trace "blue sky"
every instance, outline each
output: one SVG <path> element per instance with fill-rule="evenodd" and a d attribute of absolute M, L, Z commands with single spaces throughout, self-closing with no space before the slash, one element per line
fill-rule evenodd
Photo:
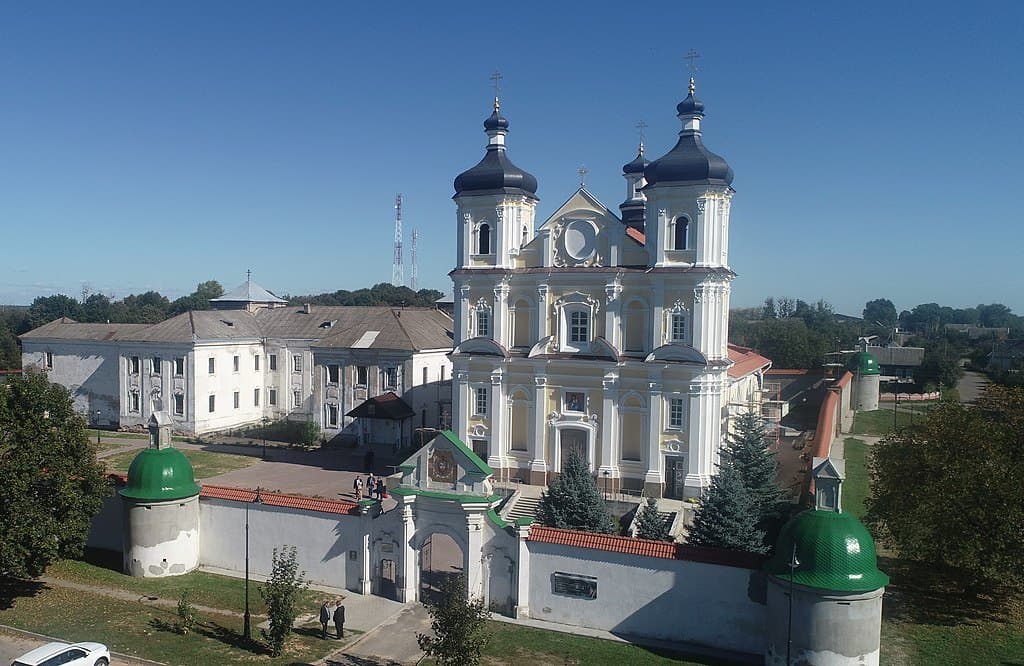
<path fill-rule="evenodd" d="M 672 147 L 679 127 L 673 106 L 685 95 L 687 49 L 699 50 L 698 94 L 706 103 L 705 142 L 736 170 L 731 243 L 735 306 L 755 305 L 768 295 L 830 300 L 840 312 L 858 313 L 866 300 L 889 296 L 901 310 L 929 300 L 956 306 L 1000 301 L 1024 313 L 1020 179 L 1024 171 L 1024 3 L 558 3 L 0 2 L 0 303 L 27 303 L 40 294 L 81 292 L 82 285 L 119 297 L 153 288 L 174 298 L 210 278 L 232 288 L 252 269 L 256 280 L 277 293 L 298 294 L 356 288 L 391 279 L 394 195 L 403 192 L 406 230 L 418 229 L 420 285 L 448 291 L 456 254 L 452 178 L 481 159 L 486 139 L 480 124 L 489 112 L 491 72 L 503 72 L 502 107 L 510 121 L 509 156 L 539 179 L 539 223 L 572 193 L 585 163 L 588 188 L 615 211 L 626 191 L 620 168 L 635 155 L 637 120 L 645 120 L 649 155 L 657 157 Z"/>

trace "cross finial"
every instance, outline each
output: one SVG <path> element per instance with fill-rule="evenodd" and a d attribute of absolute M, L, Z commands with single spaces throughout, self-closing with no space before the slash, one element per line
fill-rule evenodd
<path fill-rule="evenodd" d="M 635 126 L 638 130 L 639 134 L 639 149 L 641 153 L 643 153 L 644 137 L 644 129 L 648 126 L 642 118 Z"/>
<path fill-rule="evenodd" d="M 494 110 L 497 111 L 500 107 L 499 103 L 500 87 L 500 82 L 503 77 L 500 71 L 496 71 L 488 78 L 493 82 L 494 90 Z"/>
<path fill-rule="evenodd" d="M 585 166 L 586 165 L 581 165 L 577 171 L 577 172 L 580 177 L 580 187 L 585 187 L 585 178 L 589 171 Z"/>
<path fill-rule="evenodd" d="M 698 69 L 695 61 L 701 56 L 692 48 L 688 52 L 683 58 L 688 61 L 688 68 L 690 72 L 689 89 L 689 93 L 692 95 L 695 91 L 695 83 L 694 76 Z"/>
<path fill-rule="evenodd" d="M 248 269 L 247 272 L 247 283 L 250 283 L 251 281 L 251 273 L 252 273 L 251 269 Z"/>

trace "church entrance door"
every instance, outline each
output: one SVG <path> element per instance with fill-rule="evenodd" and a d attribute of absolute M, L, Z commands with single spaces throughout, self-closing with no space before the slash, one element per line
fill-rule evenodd
<path fill-rule="evenodd" d="M 666 480 L 665 497 L 672 499 L 683 499 L 684 495 L 684 485 L 686 473 L 686 464 L 684 456 L 666 456 Z"/>
<path fill-rule="evenodd" d="M 560 430 L 560 470 L 564 470 L 566 464 L 570 456 L 574 453 L 579 456 L 585 461 L 590 462 L 587 460 L 588 444 L 588 431 L 576 428 L 564 428 Z"/>

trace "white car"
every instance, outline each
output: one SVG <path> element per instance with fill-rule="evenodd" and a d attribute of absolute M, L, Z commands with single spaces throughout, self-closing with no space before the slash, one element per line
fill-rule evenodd
<path fill-rule="evenodd" d="M 86 642 L 71 644 L 56 642 L 51 642 L 30 651 L 13 661 L 11 666 L 108 666 L 110 662 L 110 654 L 108 648 L 104 645 L 92 642 Z"/>

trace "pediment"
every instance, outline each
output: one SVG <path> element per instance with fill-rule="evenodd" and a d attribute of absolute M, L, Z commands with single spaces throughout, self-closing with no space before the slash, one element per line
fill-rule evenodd
<path fill-rule="evenodd" d="M 401 488 L 421 492 L 468 494 L 489 496 L 491 492 L 490 479 L 493 473 L 491 468 L 451 431 L 443 431 L 407 459 L 399 468 L 402 473 Z"/>
<path fill-rule="evenodd" d="M 845 465 L 843 460 L 826 457 L 815 457 L 812 461 L 812 478 L 817 479 L 832 479 L 841 480 L 845 479 Z"/>
<path fill-rule="evenodd" d="M 550 231 L 552 241 L 552 263 L 556 266 L 598 266 L 607 265 L 611 244 L 620 243 L 625 229 L 619 218 L 584 188 L 580 188 L 551 216 L 539 228 Z"/>

